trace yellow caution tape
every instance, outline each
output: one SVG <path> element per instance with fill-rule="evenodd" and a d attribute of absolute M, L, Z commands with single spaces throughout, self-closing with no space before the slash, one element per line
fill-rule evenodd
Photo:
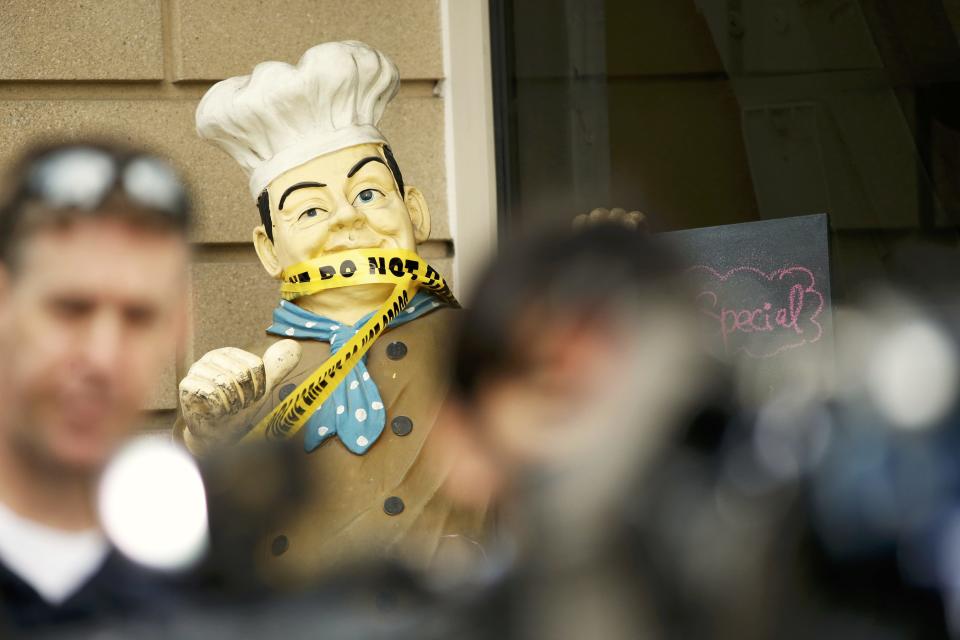
<path fill-rule="evenodd" d="M 420 288 L 426 289 L 450 306 L 460 307 L 447 283 L 439 273 L 414 252 L 402 250 L 366 249 L 338 253 L 298 264 L 284 271 L 282 275 L 281 296 L 288 300 L 334 288 L 367 284 L 388 283 L 396 285 L 385 302 L 343 347 L 326 361 L 289 394 L 244 437 L 245 441 L 258 438 L 281 439 L 292 437 L 302 428 L 312 414 L 331 394 L 389 324 L 406 306 Z"/>

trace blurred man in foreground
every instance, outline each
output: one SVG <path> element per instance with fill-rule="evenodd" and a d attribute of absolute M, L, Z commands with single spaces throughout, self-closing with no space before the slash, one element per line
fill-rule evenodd
<path fill-rule="evenodd" d="M 109 456 L 134 433 L 142 409 L 168 360 L 182 345 L 186 327 L 187 232 L 189 217 L 186 193 L 169 165 L 147 154 L 90 143 L 48 147 L 26 155 L 14 168 L 0 212 L 0 584 L 0 623 L 17 632 L 62 623 L 85 623 L 97 618 L 138 614 L 162 608 L 161 580 L 118 556 L 99 528 L 95 502 L 96 481 Z"/>
<path fill-rule="evenodd" d="M 477 620 L 473 631 L 482 637 L 633 638 L 645 627 L 647 599 L 611 550 L 621 517 L 620 507 L 637 474 L 701 399 L 708 367 L 699 348 L 691 299 L 681 281 L 682 269 L 656 241 L 613 220 L 573 232 L 546 234 L 503 251 L 474 292 L 474 299 L 485 302 L 467 310 L 455 347 L 452 393 L 443 417 L 451 445 L 467 451 L 447 487 L 460 500 L 496 503 L 504 517 L 501 544 L 493 546 L 487 562 L 494 573 L 510 575 Z"/>

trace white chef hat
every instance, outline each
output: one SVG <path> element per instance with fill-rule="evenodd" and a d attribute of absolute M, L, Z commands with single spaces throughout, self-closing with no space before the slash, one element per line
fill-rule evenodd
<path fill-rule="evenodd" d="M 274 61 L 259 63 L 250 75 L 230 78 L 215 84 L 202 98 L 196 112 L 197 132 L 201 137 L 214 143 L 234 158 L 248 174 L 250 191 L 254 201 L 272 180 L 283 173 L 318 156 L 362 143 L 387 143 L 377 126 L 387 104 L 395 95 L 399 86 L 399 73 L 395 65 L 382 53 L 360 42 L 347 41 L 319 44 L 305 52 L 296 66 Z"/>

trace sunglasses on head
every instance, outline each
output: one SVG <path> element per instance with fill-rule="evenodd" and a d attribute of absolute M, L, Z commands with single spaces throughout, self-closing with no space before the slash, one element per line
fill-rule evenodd
<path fill-rule="evenodd" d="M 97 211 L 110 195 L 120 190 L 135 205 L 169 215 L 173 223 L 186 226 L 189 214 L 187 193 L 173 168 L 165 161 L 155 156 L 139 153 L 128 156 L 122 156 L 94 146 L 80 145 L 59 148 L 44 153 L 29 163 L 19 201 L 37 201 L 51 209 L 72 208 L 89 211 Z"/>

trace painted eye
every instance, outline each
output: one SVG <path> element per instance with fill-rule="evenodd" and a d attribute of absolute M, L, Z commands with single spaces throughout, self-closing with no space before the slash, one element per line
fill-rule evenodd
<path fill-rule="evenodd" d="M 300 220 L 316 218 L 320 216 L 325 211 L 317 208 L 311 208 L 301 213 L 298 219 Z"/>
<path fill-rule="evenodd" d="M 356 205 L 368 204 L 380 198 L 384 197 L 383 193 L 376 189 L 366 189 L 357 194 L 353 204 Z"/>

